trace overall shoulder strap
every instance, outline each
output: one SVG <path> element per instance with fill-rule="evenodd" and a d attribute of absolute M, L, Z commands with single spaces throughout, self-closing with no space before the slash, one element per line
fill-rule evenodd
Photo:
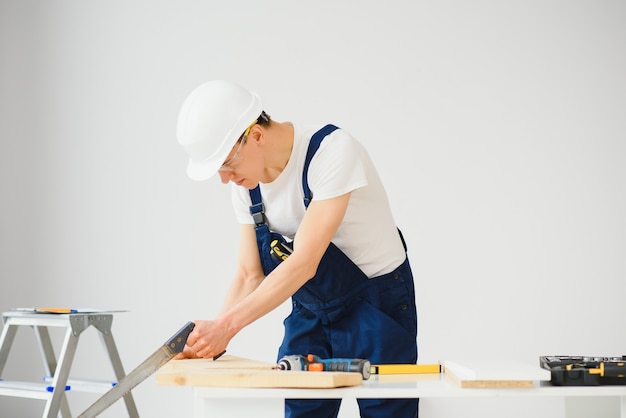
<path fill-rule="evenodd" d="M 311 138 L 307 152 L 302 177 L 302 182 L 304 194 L 304 204 L 307 208 L 313 196 L 308 184 L 308 169 L 311 161 L 314 155 L 317 151 L 323 139 L 337 129 L 339 128 L 333 124 L 328 124 L 316 132 Z"/>
<path fill-rule="evenodd" d="M 251 205 L 249 209 L 255 223 L 257 227 L 266 223 L 264 213 L 264 206 L 262 202 L 262 199 L 259 184 L 254 189 L 250 189 L 249 192 L 251 200 Z"/>

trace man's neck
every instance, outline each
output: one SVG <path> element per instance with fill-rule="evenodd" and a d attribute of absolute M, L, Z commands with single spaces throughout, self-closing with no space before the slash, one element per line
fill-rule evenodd
<path fill-rule="evenodd" d="M 282 172 L 286 166 L 290 158 L 293 147 L 294 137 L 294 130 L 293 125 L 289 122 L 273 122 L 267 131 L 265 155 L 265 160 L 264 171 L 261 180 L 264 183 L 269 183 L 276 179 Z"/>

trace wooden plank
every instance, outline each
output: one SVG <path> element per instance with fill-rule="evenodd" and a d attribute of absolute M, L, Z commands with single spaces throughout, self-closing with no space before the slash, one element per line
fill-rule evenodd
<path fill-rule="evenodd" d="M 332 388 L 350 386 L 359 386 L 362 382 L 362 376 L 358 373 L 328 372 L 302 372 L 298 371 L 262 370 L 243 371 L 239 370 L 188 370 L 181 372 L 161 372 L 156 375 L 156 383 L 162 385 L 218 387 L 277 388 Z"/>
<path fill-rule="evenodd" d="M 203 359 L 183 360 L 173 360 L 167 363 L 156 375 L 156 382 L 160 385 L 219 387 L 277 388 L 331 388 L 360 385 L 363 377 L 358 373 L 328 372 L 309 372 L 273 370 L 275 364 L 226 355 L 216 361 Z"/>
<path fill-rule="evenodd" d="M 550 380 L 550 375 L 549 371 L 522 363 L 511 361 L 502 361 L 490 360 L 488 361 L 466 361 L 462 363 L 458 362 L 448 361 L 443 361 L 444 372 L 448 377 L 462 388 L 530 388 L 534 387 L 534 381 L 545 380 Z"/>
<path fill-rule="evenodd" d="M 194 359 L 172 360 L 165 364 L 160 370 L 165 371 L 203 370 L 221 370 L 228 369 L 259 370 L 272 370 L 275 365 L 274 363 L 259 361 L 226 354 L 215 361 L 211 359 Z"/>

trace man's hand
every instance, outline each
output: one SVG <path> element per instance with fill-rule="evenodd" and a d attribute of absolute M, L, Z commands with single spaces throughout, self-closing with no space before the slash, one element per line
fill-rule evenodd
<path fill-rule="evenodd" d="M 232 337 L 226 328 L 221 325 L 219 321 L 207 320 L 194 320 L 195 328 L 189 335 L 186 345 L 182 352 L 177 355 L 174 359 L 179 359 L 212 358 L 224 352 L 229 342 Z"/>

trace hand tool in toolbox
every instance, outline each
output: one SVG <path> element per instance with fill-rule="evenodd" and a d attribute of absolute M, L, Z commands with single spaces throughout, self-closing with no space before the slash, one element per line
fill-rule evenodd
<path fill-rule="evenodd" d="M 540 366 L 545 369 L 551 371 L 551 384 L 558 386 L 585 386 L 608 385 L 626 385 L 626 356 L 616 357 L 598 357 L 576 356 L 540 356 Z"/>
<path fill-rule="evenodd" d="M 176 333 L 151 355 L 132 371 L 123 378 L 111 389 L 107 392 L 81 414 L 78 418 L 92 418 L 97 416 L 159 369 L 177 354 L 183 351 L 188 337 L 195 326 L 194 322 L 188 322 Z"/>
<path fill-rule="evenodd" d="M 343 372 L 353 372 L 360 373 L 365 381 L 370 377 L 371 364 L 369 360 L 361 359 L 353 359 L 339 358 L 323 359 L 318 356 L 311 354 L 306 355 L 291 355 L 282 357 L 277 364 L 276 369 L 281 370 L 306 371 L 320 371 Z"/>

